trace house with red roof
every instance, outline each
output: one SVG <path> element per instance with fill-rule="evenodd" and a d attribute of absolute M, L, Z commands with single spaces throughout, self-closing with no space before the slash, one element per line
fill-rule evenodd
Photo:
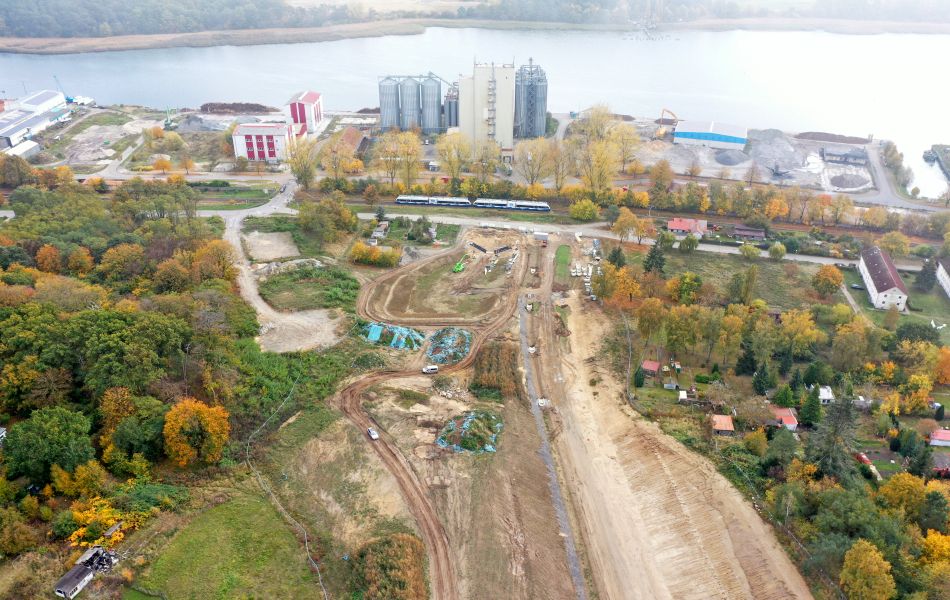
<path fill-rule="evenodd" d="M 771 405 L 770 408 L 776 421 L 790 431 L 796 431 L 798 424 L 796 412 L 794 408 L 788 408 Z"/>
<path fill-rule="evenodd" d="M 677 217 L 670 220 L 667 224 L 667 228 L 671 233 L 685 235 L 691 233 L 697 237 L 701 237 L 706 233 L 708 228 L 706 220 L 699 219 L 681 218 Z"/>
<path fill-rule="evenodd" d="M 322 96 L 318 92 L 310 91 L 303 91 L 295 94 L 289 99 L 286 105 L 286 113 L 288 117 L 288 122 L 294 130 L 294 135 L 298 137 L 316 131 L 318 125 L 323 118 Z"/>
<path fill-rule="evenodd" d="M 651 376 L 655 376 L 659 373 L 660 369 L 660 364 L 658 361 L 648 360 L 644 360 L 641 364 L 641 369 L 646 375 Z"/>
<path fill-rule="evenodd" d="M 878 247 L 874 246 L 862 251 L 858 265 L 872 304 L 876 308 L 886 310 L 893 306 L 902 312 L 906 308 L 908 297 L 908 291 L 893 262 L 887 253 Z"/>
<path fill-rule="evenodd" d="M 724 435 L 729 436 L 734 435 L 735 429 L 732 417 L 728 415 L 711 415 L 711 422 L 713 433 L 717 435 Z"/>
<path fill-rule="evenodd" d="M 950 446 L 950 430 L 942 429 L 934 430 L 930 435 L 930 446 Z"/>

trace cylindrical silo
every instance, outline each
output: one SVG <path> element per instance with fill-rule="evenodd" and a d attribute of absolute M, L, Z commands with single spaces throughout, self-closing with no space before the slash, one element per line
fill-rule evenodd
<path fill-rule="evenodd" d="M 400 121 L 399 81 L 391 77 L 387 77 L 379 81 L 380 122 L 380 126 L 383 131 L 394 129 L 399 129 Z"/>
<path fill-rule="evenodd" d="M 441 128 L 441 83 L 439 79 L 430 75 L 422 81 L 421 88 L 421 125 L 423 134 L 434 134 L 439 132 Z"/>
<path fill-rule="evenodd" d="M 453 128 L 459 126 L 459 92 L 458 87 L 452 86 L 447 90 L 444 103 L 445 125 L 446 128 Z"/>
<path fill-rule="evenodd" d="M 420 84 L 415 78 L 407 77 L 401 81 L 399 85 L 400 97 L 400 127 L 404 130 L 416 128 L 420 126 L 421 116 L 420 93 Z"/>

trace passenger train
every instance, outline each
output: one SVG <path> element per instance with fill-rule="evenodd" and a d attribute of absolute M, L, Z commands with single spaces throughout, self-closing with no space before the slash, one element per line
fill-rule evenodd
<path fill-rule="evenodd" d="M 425 205 L 459 207 L 469 207 L 544 212 L 549 212 L 551 208 L 547 202 L 543 202 L 519 200 L 489 199 L 478 199 L 473 202 L 463 197 L 440 197 L 409 195 L 400 195 L 395 199 L 395 204 L 414 205 Z"/>

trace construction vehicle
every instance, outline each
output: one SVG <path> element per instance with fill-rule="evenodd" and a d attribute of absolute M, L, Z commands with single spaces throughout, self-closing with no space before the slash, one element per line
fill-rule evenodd
<path fill-rule="evenodd" d="M 460 260 L 456 263 L 452 269 L 453 273 L 459 273 L 465 270 L 465 262 L 467 258 L 467 254 L 464 254 Z"/>
<path fill-rule="evenodd" d="M 660 118 L 656 121 L 659 126 L 654 134 L 653 139 L 656 140 L 665 138 L 669 131 L 667 127 L 674 129 L 680 119 L 677 116 L 677 115 L 668 109 L 664 108 L 661 111 Z M 670 115 L 671 119 L 664 118 L 664 115 Z"/>

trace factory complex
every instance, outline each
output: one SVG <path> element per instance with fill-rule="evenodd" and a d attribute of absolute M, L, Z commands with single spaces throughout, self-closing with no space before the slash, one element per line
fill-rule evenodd
<path fill-rule="evenodd" d="M 321 94 L 313 91 L 305 91 L 294 94 L 285 104 L 285 121 L 244 123 L 239 124 L 235 129 L 232 136 L 235 158 L 244 158 L 250 161 L 278 162 L 286 159 L 289 148 L 293 139 L 319 134 L 324 117 Z"/>
<path fill-rule="evenodd" d="M 69 119 L 70 112 L 67 107 L 67 99 L 61 91 L 41 90 L 12 101 L 8 100 L 0 101 L 0 149 L 4 154 L 21 156 L 25 158 L 38 151 L 38 145 L 29 138 L 46 129 L 54 123 L 65 121 Z"/>

